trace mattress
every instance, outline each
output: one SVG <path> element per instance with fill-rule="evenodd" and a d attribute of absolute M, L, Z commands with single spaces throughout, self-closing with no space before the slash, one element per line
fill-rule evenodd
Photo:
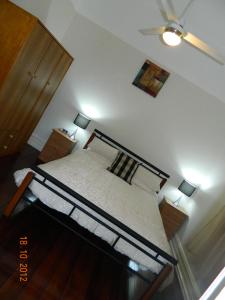
<path fill-rule="evenodd" d="M 111 164 L 108 160 L 96 153 L 88 150 L 79 150 L 61 159 L 50 162 L 38 166 L 43 170 L 60 181 L 73 190 L 134 231 L 169 254 L 172 254 L 166 237 L 157 203 L 156 195 L 149 193 L 135 185 L 131 185 L 109 172 L 106 168 Z M 72 208 L 72 205 L 42 186 L 37 181 L 32 181 L 30 188 L 34 195 L 47 206 L 68 215 Z M 76 209 L 71 216 L 76 222 L 112 245 L 117 236 L 108 229 L 86 215 L 81 210 Z M 116 250 L 128 256 L 133 260 L 157 273 L 162 269 L 161 265 L 156 262 L 133 246 L 129 244 L 124 240 L 120 239 L 115 247 Z M 14 176 L 17 186 L 21 183 L 26 174 L 31 169 L 24 169 L 15 172 Z M 69 199 L 83 207 L 87 210 L 100 218 L 104 219 L 95 212 L 69 195 L 66 195 Z M 154 254 L 151 250 L 133 238 L 128 237 L 147 251 Z M 106 222 L 126 236 L 129 236 L 116 226 L 107 221 Z"/>

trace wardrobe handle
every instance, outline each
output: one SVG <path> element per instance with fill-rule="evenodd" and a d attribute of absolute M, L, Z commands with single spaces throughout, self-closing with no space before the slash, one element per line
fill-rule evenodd
<path fill-rule="evenodd" d="M 33 74 L 29 71 L 28 70 L 28 75 L 32 78 L 33 78 Z"/>
<path fill-rule="evenodd" d="M 3 148 L 5 150 L 7 150 L 8 146 L 4 145 Z"/>
<path fill-rule="evenodd" d="M 9 136 L 12 140 L 14 137 L 14 135 L 10 134 Z"/>
<path fill-rule="evenodd" d="M 29 71 L 28 70 L 28 74 L 32 79 L 36 79 L 37 77 L 37 75 L 33 74 Z"/>

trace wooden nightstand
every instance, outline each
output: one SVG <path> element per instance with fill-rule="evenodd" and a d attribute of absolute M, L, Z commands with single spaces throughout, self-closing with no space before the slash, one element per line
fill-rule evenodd
<path fill-rule="evenodd" d="M 165 230 L 168 239 L 169 241 L 178 230 L 182 225 L 188 217 L 182 210 L 174 205 L 173 204 L 172 202 L 165 198 L 164 198 L 162 202 L 160 203 L 159 207 L 161 215 Z"/>
<path fill-rule="evenodd" d="M 48 162 L 57 159 L 61 158 L 71 153 L 76 143 L 76 141 L 72 139 L 67 135 L 58 129 L 53 129 L 53 131 L 50 136 L 40 154 L 39 155 L 38 159 L 43 162 Z"/>

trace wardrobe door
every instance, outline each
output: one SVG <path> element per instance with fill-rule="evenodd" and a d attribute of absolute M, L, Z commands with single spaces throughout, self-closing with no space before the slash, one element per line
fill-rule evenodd
<path fill-rule="evenodd" d="M 18 134 L 18 132 L 10 130 L 0 130 L 0 156 L 3 156 L 11 154 L 11 148 Z"/>
<path fill-rule="evenodd" d="M 0 86 L 2 85 L 7 75 L 14 63 L 19 53 L 37 21 L 37 18 L 10 2 L 6 0 L 0 0 L 0 22 L 1 26 L 0 35 Z"/>
<path fill-rule="evenodd" d="M 20 103 L 21 99 L 25 93 L 27 88 L 30 84 L 37 69 L 53 38 L 43 29 L 41 25 L 37 23 L 29 39 L 25 45 L 22 51 L 17 59 L 15 64 L 8 75 L 6 80 L 0 90 L 0 102 L 1 112 L 0 125 L 0 129 L 9 129 L 11 120 L 15 115 L 16 109 Z"/>
<path fill-rule="evenodd" d="M 36 126 L 41 117 L 54 94 L 65 75 L 73 60 L 73 59 L 68 53 L 64 51 L 63 55 L 55 66 L 55 67 L 52 71 L 47 81 L 43 90 L 42 91 L 36 104 L 29 115 L 26 120 L 26 125 L 21 136 L 21 142 L 25 142 L 29 137 Z"/>
<path fill-rule="evenodd" d="M 42 60 L 37 69 L 33 75 L 28 87 L 15 108 L 15 112 L 13 120 L 12 119 L 10 123 L 10 127 L 17 129 L 22 129 L 24 125 L 26 128 L 26 122 L 35 106 L 38 104 L 39 98 L 51 74 L 59 62 L 63 54 L 63 51 L 54 40 L 53 38 Z"/>
<path fill-rule="evenodd" d="M 23 144 L 27 139 L 27 137 L 31 132 L 33 128 L 30 128 L 30 125 L 28 121 L 30 117 L 35 121 L 35 126 L 38 121 L 41 114 L 39 114 L 39 117 L 35 119 L 33 119 L 33 114 L 36 106 L 37 105 L 45 87 L 48 82 L 51 75 L 62 58 L 64 53 L 64 51 L 55 40 L 51 36 L 51 42 L 36 71 L 33 75 L 32 79 L 29 84 L 24 94 L 21 98 L 17 106 L 15 107 L 14 116 L 9 123 L 9 128 L 20 131 L 20 134 L 13 145 L 12 152 L 17 152 L 21 148 Z M 46 104 L 43 109 L 44 111 Z M 48 98 L 50 99 L 52 95 Z"/>
<path fill-rule="evenodd" d="M 7 151 L 8 149 L 8 144 L 6 140 L 7 132 L 6 130 L 0 130 L 0 157 L 1 155 L 5 155 L 9 152 Z"/>

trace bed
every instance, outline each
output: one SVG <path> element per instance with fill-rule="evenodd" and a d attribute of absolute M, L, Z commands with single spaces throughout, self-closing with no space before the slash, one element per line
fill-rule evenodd
<path fill-rule="evenodd" d="M 19 187 L 16 194 L 5 209 L 5 215 L 9 217 L 20 199 L 24 197 L 30 202 L 35 203 L 37 199 L 49 207 L 65 214 L 72 218 L 80 225 L 107 242 L 116 250 L 128 256 L 140 268 L 136 269 L 132 266 L 125 266 L 134 272 L 145 281 L 150 281 L 137 271 L 139 269 L 150 269 L 156 276 L 151 286 L 141 299 L 149 299 L 151 295 L 168 276 L 173 266 L 178 262 L 172 257 L 170 248 L 164 230 L 157 203 L 157 191 L 146 188 L 135 176 L 140 168 L 145 176 L 146 171 L 151 174 L 153 185 L 160 188 L 164 185 L 169 175 L 159 169 L 96 129 L 84 148 L 73 153 L 64 158 L 47 163 L 33 169 L 25 169 L 17 171 L 14 176 L 16 183 Z M 127 171 L 127 177 L 132 177 L 130 182 L 112 172 L 119 166 L 114 163 L 121 152 L 137 162 L 134 167 L 135 171 Z M 29 198 L 26 192 L 29 187 Z M 110 169 L 111 163 L 114 169 Z M 33 196 L 30 198 L 30 190 Z"/>

